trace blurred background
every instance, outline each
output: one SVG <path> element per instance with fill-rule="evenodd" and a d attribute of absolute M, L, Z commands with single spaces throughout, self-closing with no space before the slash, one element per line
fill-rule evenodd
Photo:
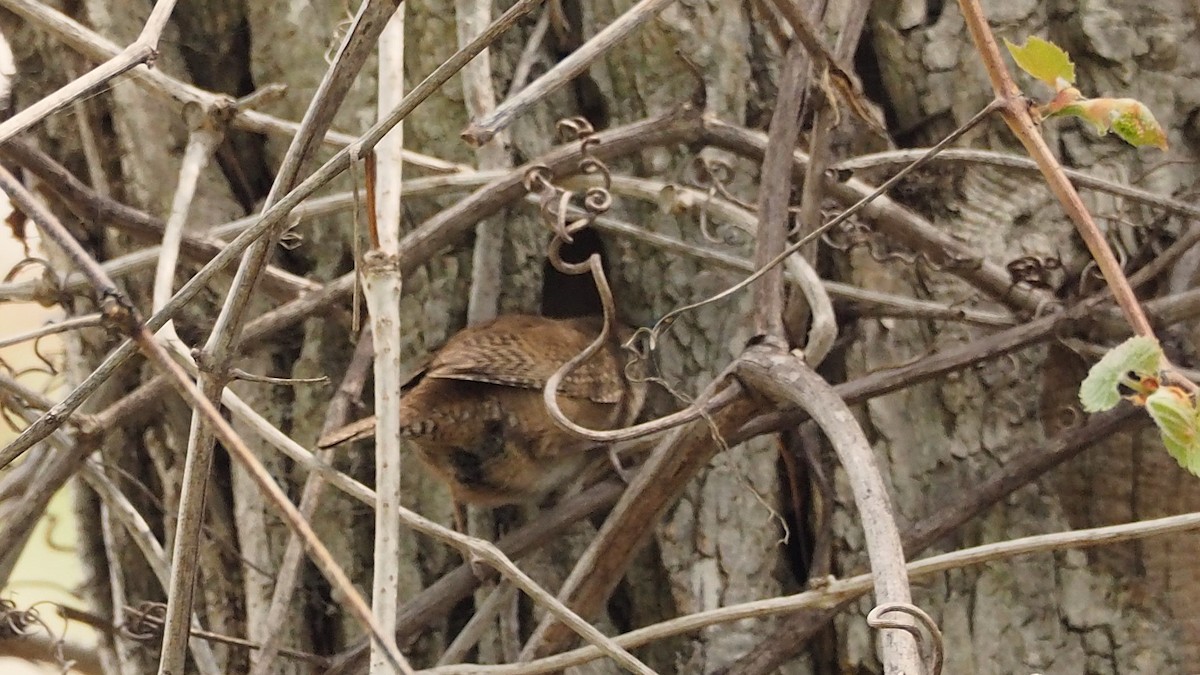
<path fill-rule="evenodd" d="M 40 523 L 18 563 L 9 585 L 0 590 L 0 599 L 10 600 L 20 609 L 36 608 L 39 616 L 53 632 L 52 639 L 64 639 L 75 645 L 90 645 L 96 643 L 92 630 L 76 622 L 68 626 L 60 617 L 55 603 L 86 609 L 84 601 L 76 592 L 84 576 L 76 551 L 76 528 L 73 509 L 73 497 L 70 485 L 54 498 L 46 518 Z M 33 342 L 29 341 L 0 349 L 0 361 L 21 375 L 20 380 L 26 385 L 55 398 L 63 383 L 61 378 L 52 378 L 43 370 L 45 366 L 35 354 Z M 16 335 L 62 317 L 61 310 L 44 308 L 34 303 L 5 303 L 0 308 L 3 327 L 0 337 Z M 7 675 L 38 675 L 62 672 L 56 665 L 31 663 L 23 658 L 10 656 L 20 645 L 0 642 L 0 673 Z M 26 256 L 24 247 L 7 226 L 0 231 L 0 277 Z M 52 335 L 40 340 L 39 350 L 60 368 L 63 357 L 61 342 Z M 0 426 L 0 447 L 15 438 L 16 430 L 7 422 Z M 31 253 L 37 256 L 37 230 L 31 226 L 26 229 Z M 0 219 L 6 218 L 11 211 L 7 201 L 0 194 Z M 24 274 L 36 274 L 41 271 L 35 267 L 27 270 Z"/>

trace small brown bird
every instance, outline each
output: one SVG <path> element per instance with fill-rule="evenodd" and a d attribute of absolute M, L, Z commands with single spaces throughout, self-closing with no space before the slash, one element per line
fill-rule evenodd
<path fill-rule="evenodd" d="M 542 388 L 555 371 L 589 345 L 600 334 L 602 319 L 593 317 L 561 320 L 529 315 L 506 315 L 457 333 L 437 352 L 416 384 L 401 397 L 401 435 L 411 440 L 423 462 L 447 483 L 458 501 L 490 506 L 534 501 L 576 477 L 587 464 L 598 445 L 573 436 L 556 426 L 543 405 Z M 560 384 L 558 402 L 565 415 L 575 423 L 591 429 L 609 430 L 633 423 L 645 399 L 645 383 L 629 381 L 625 375 L 626 356 L 619 344 L 630 332 L 622 327 L 602 349 L 571 372 Z M 351 424 L 320 439 L 318 446 L 324 448 L 374 435 L 374 416 Z"/>

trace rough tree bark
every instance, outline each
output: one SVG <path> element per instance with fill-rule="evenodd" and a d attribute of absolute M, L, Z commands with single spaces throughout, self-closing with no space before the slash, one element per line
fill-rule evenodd
<path fill-rule="evenodd" d="M 1200 656 L 1199 563 L 1188 540 L 1154 540 L 1087 553 L 1037 556 L 949 574 L 913 589 L 946 633 L 947 672 L 1182 672 Z M 790 503 L 779 443 L 763 438 L 720 454 L 670 513 L 609 604 L 602 628 L 627 629 L 676 615 L 797 590 L 804 582 L 812 505 Z M 576 81 L 514 124 L 508 150 L 517 164 L 550 148 L 556 118 L 585 113 L 597 124 L 618 125 L 666 110 L 692 97 L 698 80 L 676 49 L 697 66 L 705 82 L 707 114 L 760 129 L 769 121 L 781 63 L 780 23 L 763 3 L 679 1 Z M 1037 349 L 872 401 L 860 410 L 905 521 L 916 521 L 1005 461 L 1005 450 L 1051 435 L 1078 381 L 1079 366 L 1067 349 Z M 1145 101 L 1171 133 L 1172 159 L 1196 160 L 1200 96 L 1195 9 L 1181 0 L 1035 3 L 994 0 L 984 3 L 998 34 L 1018 42 L 1032 33 L 1056 40 L 1074 55 L 1086 90 Z M 299 120 L 339 38 L 346 3 L 220 0 L 179 3 L 155 67 L 206 89 L 241 96 L 274 82 L 288 85 L 287 95 L 262 110 Z M 989 90 L 954 3 L 876 1 L 855 61 L 873 98 L 885 110 L 893 145 L 914 148 L 935 142 L 989 101 Z M 1200 491 L 1148 435 L 1098 447 L 989 511 L 941 548 L 1184 511 L 1200 506 Z M 939 164 L 905 184 L 897 198 L 998 263 L 1029 255 L 1061 257 L 1069 270 L 1081 268 L 1082 248 L 1038 177 L 993 168 Z M 276 568 L 289 534 L 252 486 L 219 452 L 208 496 L 196 612 L 207 629 L 261 642 Z M 116 198 L 165 217 L 187 134 L 180 108 L 125 80 L 87 102 L 85 121 L 100 139 L 107 188 Z M 104 460 L 168 547 L 191 411 L 170 395 L 152 418 L 104 436 Z M 741 275 L 624 240 L 605 240 L 619 305 L 628 320 L 642 324 L 729 286 Z M 748 294 L 682 315 L 661 348 L 661 376 L 682 391 L 694 391 L 741 349 L 750 336 Z M 231 131 L 221 156 L 204 172 L 188 226 L 200 230 L 256 210 L 288 141 Z M 405 281 L 406 357 L 416 359 L 464 324 L 471 243 L 436 256 Z M 237 367 L 276 376 L 340 378 L 354 346 L 348 305 L 246 350 Z M 978 336 L 980 328 L 908 320 L 860 318 L 823 370 L 832 377 L 851 377 Z M 80 504 L 93 599 L 103 614 L 164 595 L 138 555 L 84 489 Z M 1072 122 L 1048 124 L 1045 131 L 1067 164 L 1174 195 L 1196 181 L 1195 162 L 1156 167 L 1162 155 L 1134 151 Z M 824 249 L 822 267 L 859 286 L 948 301 L 978 301 L 978 292 L 927 265 L 875 261 L 861 247 L 846 254 Z M 758 644 L 777 620 L 722 625 L 638 652 L 658 672 L 715 673 Z M 310 569 L 293 601 L 286 642 L 307 651 L 331 655 L 359 634 L 321 577 Z M 90 65 L 12 15 L 0 14 L 18 61 L 17 106 L 22 107 Z M 526 210 L 512 209 L 505 245 L 501 311 L 538 311 L 546 234 Z M 275 252 L 274 263 L 319 282 L 351 269 L 351 217 L 341 213 L 304 222 L 300 247 Z M 361 589 L 370 587 L 372 519 L 362 506 L 328 490 L 314 524 Z M 476 155 L 457 138 L 468 121 L 457 78 L 406 121 L 406 147 L 469 164 Z M 332 388 L 241 383 L 233 388 L 294 439 L 312 447 Z M 802 652 L 778 672 L 878 672 L 873 639 L 862 619 L 871 606 L 865 599 L 838 620 L 825 648 Z M 408 8 L 407 80 L 416 82 L 455 51 L 455 24 L 447 3 L 412 3 Z M 631 6 L 632 0 L 562 0 L 571 30 L 550 27 L 534 75 Z M 120 44 L 135 37 L 152 3 L 62 2 L 63 10 Z M 1182 224 L 1116 201 L 1087 197 L 1134 261 L 1158 232 L 1128 228 L 1128 220 L 1176 232 Z M 835 469 L 832 573 L 851 572 L 866 561 L 848 487 Z M 413 594 L 459 562 L 457 554 L 425 538 L 409 538 L 402 594 Z M 521 562 L 553 591 L 595 529 L 583 522 L 572 533 Z M 662 147 L 614 163 L 613 170 L 682 182 L 697 148 Z M 697 221 L 618 198 L 617 215 L 655 231 L 703 244 Z M 48 149 L 81 176 L 87 176 L 74 119 L 64 112 L 36 129 Z M 452 507 L 441 485 L 418 469 L 405 471 L 407 502 L 430 518 L 449 523 Z M 373 121 L 374 65 L 367 66 L 342 107 L 334 128 L 356 134 Z M 417 664 L 432 663 L 473 610 L 467 602 L 404 650 Z M 536 17 L 531 17 L 491 51 L 496 90 L 505 93 Z M 184 340 L 201 344 L 229 280 L 225 277 L 177 323 Z M 104 646 L 113 673 L 153 673 L 155 652 L 117 639 Z M 501 659 L 509 633 L 536 625 L 524 602 L 484 639 L 480 659 Z M 78 222 L 83 239 L 103 258 L 131 250 L 134 241 Z M 85 332 L 74 351 L 73 373 L 85 372 L 113 343 Z M 264 444 L 254 449 L 297 495 L 305 475 Z M 1018 149 L 998 121 L 969 134 L 964 145 Z M 129 367 L 89 405 L 95 411 L 134 387 L 144 374 Z M 370 449 L 361 447 L 339 456 L 338 467 L 370 484 Z M 735 158 L 734 191 L 753 203 L 756 164 Z M 416 225 L 455 198 L 406 201 L 409 224 Z M 244 650 L 217 646 L 217 655 L 228 672 L 246 672 L 251 658 Z M 127 278 L 126 289 L 147 306 L 152 274 Z M 734 236 L 730 249 L 749 256 L 753 240 Z M 308 666 L 281 660 L 278 672 L 313 673 Z M 784 546 L 780 513 L 790 519 L 793 546 Z M 580 672 L 618 672 L 612 664 L 596 663 Z M 663 394 L 655 411 L 674 406 Z M 1191 332 L 1174 337 L 1191 348 Z"/>

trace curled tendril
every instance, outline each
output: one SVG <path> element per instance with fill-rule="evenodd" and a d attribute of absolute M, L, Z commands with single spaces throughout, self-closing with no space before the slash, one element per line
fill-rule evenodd
<path fill-rule="evenodd" d="M 1084 414 L 1077 406 L 1069 405 L 1064 405 L 1057 408 L 1054 412 L 1055 416 L 1061 420 L 1064 429 L 1076 428 L 1081 426 L 1085 420 Z"/>
<path fill-rule="evenodd" d="M 719 244 L 724 242 L 711 231 L 708 216 L 711 203 L 716 194 L 716 189 L 710 186 L 706 191 L 706 197 L 699 211 L 699 222 L 701 233 L 704 239 L 710 243 Z"/>
<path fill-rule="evenodd" d="M 13 281 L 16 277 L 24 268 L 35 265 L 39 265 L 43 267 L 47 273 L 53 274 L 54 271 L 49 261 L 42 258 L 34 257 L 26 257 L 14 264 L 7 274 L 4 276 L 3 281 L 7 283 Z"/>
<path fill-rule="evenodd" d="M 733 194 L 728 185 L 732 181 L 736 174 L 731 164 L 722 160 L 710 158 L 697 158 L 698 164 L 703 167 L 699 174 L 697 186 L 702 189 L 710 186 L 724 199 L 746 210 L 753 212 L 757 211 L 756 205 L 740 198 Z"/>
<path fill-rule="evenodd" d="M 44 542 L 47 549 L 58 552 L 65 553 L 75 553 L 79 550 L 73 545 L 69 544 L 63 544 L 55 541 L 55 535 L 61 525 L 60 518 L 52 512 L 48 511 L 42 516 L 47 525 L 44 534 Z"/>
<path fill-rule="evenodd" d="M 873 260 L 882 264 L 897 261 L 909 266 L 921 263 L 935 272 L 944 272 L 977 268 L 983 265 L 982 259 L 977 256 L 949 254 L 943 262 L 936 262 L 925 252 L 904 253 L 886 249 L 875 232 L 865 223 L 847 221 L 838 227 L 836 231 L 827 232 L 821 235 L 821 240 L 833 249 L 848 253 L 856 248 L 865 247 Z"/>
<path fill-rule="evenodd" d="M 572 241 L 569 235 L 579 231 L 588 225 L 584 222 L 578 220 L 566 225 L 567 236 L 555 236 L 551 241 L 548 247 L 548 258 L 555 269 L 565 274 L 574 275 L 584 274 L 590 271 L 590 263 L 592 256 L 579 263 L 570 263 L 563 259 L 561 255 L 562 246 Z"/>
<path fill-rule="evenodd" d="M 582 156 L 581 165 L 589 160 L 595 159 L 592 153 L 592 149 L 600 143 L 600 139 L 595 136 L 593 131 L 589 130 L 586 134 L 579 136 L 581 154 Z"/>
<path fill-rule="evenodd" d="M 696 176 L 690 183 L 692 187 L 704 191 L 706 195 L 706 199 L 700 210 L 700 227 L 703 238 L 710 243 L 719 244 L 728 244 L 733 242 L 719 236 L 713 231 L 708 217 L 709 205 L 714 198 L 719 195 L 724 199 L 752 213 L 757 210 L 754 205 L 740 199 L 731 193 L 727 185 L 735 175 L 732 165 L 723 160 L 700 156 L 696 156 L 691 163 Z"/>
<path fill-rule="evenodd" d="M 4 397 L 0 397 L 0 419 L 8 429 L 17 434 L 21 433 L 26 425 L 25 421 L 16 411 L 12 409 L 8 399 Z"/>
<path fill-rule="evenodd" d="M 565 430 L 581 438 L 595 442 L 613 442 L 629 440 L 655 434 L 704 416 L 707 412 L 702 405 L 693 405 L 681 411 L 647 423 L 610 431 L 599 431 L 577 425 L 562 412 L 557 400 L 559 385 L 565 377 L 602 348 L 616 329 L 615 301 L 599 255 L 594 253 L 581 263 L 569 263 L 561 257 L 562 246 L 574 240 L 572 235 L 593 224 L 596 217 L 611 208 L 612 198 L 607 186 L 611 184 L 611 175 L 606 165 L 591 155 L 589 150 L 596 143 L 591 125 L 581 117 L 559 121 L 558 128 L 560 135 L 573 134 L 581 143 L 580 172 L 600 173 L 605 187 L 591 188 L 585 192 L 583 217 L 568 221 L 569 206 L 574 193 L 554 186 L 550 169 L 543 165 L 532 166 L 525 173 L 523 184 L 530 193 L 538 195 L 540 218 L 555 235 L 548 247 L 547 256 L 553 267 L 563 273 L 574 275 L 590 273 L 600 296 L 604 319 L 600 334 L 581 352 L 561 366 L 547 381 L 543 389 L 544 404 L 555 423 Z M 623 347 L 633 355 L 625 367 L 628 374 L 633 364 L 644 364 L 646 352 L 633 347 L 639 337 L 636 333 Z M 729 389 L 712 397 L 709 402 L 715 406 L 729 402 Z"/>
<path fill-rule="evenodd" d="M 162 603 L 146 601 L 141 603 L 134 607 L 126 606 L 121 609 L 125 619 L 119 627 L 119 631 L 122 636 L 128 639 L 141 642 L 145 642 L 160 639 L 165 620 L 167 607 Z"/>
<path fill-rule="evenodd" d="M 1054 290 L 1053 274 L 1064 267 L 1060 256 L 1035 256 L 1031 255 L 1017 258 L 1006 264 L 1006 269 L 1009 274 L 1014 286 L 1024 284 L 1035 289 Z"/>
<path fill-rule="evenodd" d="M 46 307 L 57 305 L 67 305 L 66 301 L 71 297 L 65 286 L 64 281 L 57 273 L 50 262 L 45 259 L 36 257 L 26 257 L 15 264 L 3 278 L 3 282 L 7 283 L 14 281 L 18 274 L 27 267 L 36 266 L 42 267 L 43 271 L 36 283 L 34 294 L 35 301 Z"/>
<path fill-rule="evenodd" d="M 886 603 L 877 606 L 870 611 L 866 619 L 868 626 L 877 630 L 888 629 L 902 630 L 912 635 L 923 653 L 929 675 L 941 675 L 944 658 L 944 642 L 942 634 L 935 621 L 922 609 L 910 603 Z M 929 634 L 925 635 L 912 623 L 883 619 L 883 615 L 892 612 L 896 612 L 906 614 L 914 618 Z"/>
<path fill-rule="evenodd" d="M 332 65 L 335 55 L 347 32 L 354 23 L 354 15 L 347 9 L 343 18 L 335 25 L 333 33 L 330 38 L 323 53 L 323 59 L 327 65 Z"/>
<path fill-rule="evenodd" d="M 14 602 L 9 599 L 0 599 L 0 637 L 8 638 L 26 635 L 33 623 L 30 613 L 33 610 L 19 610 Z"/>
<path fill-rule="evenodd" d="M 579 167 L 582 173 L 588 175 L 596 175 L 600 176 L 603 182 L 603 186 L 598 188 L 591 188 L 590 190 L 602 190 L 608 193 L 612 188 L 612 183 L 611 172 L 605 163 L 598 159 L 591 157 L 580 160 Z"/>
<path fill-rule="evenodd" d="M 731 181 L 734 174 L 732 166 L 726 161 L 709 157 L 695 156 L 692 162 L 692 166 L 697 175 L 695 183 L 697 186 L 723 184 Z"/>
<path fill-rule="evenodd" d="M 38 336 L 33 342 L 33 351 L 35 355 L 40 361 L 46 365 L 46 369 L 52 377 L 61 374 L 57 366 L 52 362 L 48 356 L 41 351 L 42 340 L 51 336 Z"/>
<path fill-rule="evenodd" d="M 550 179 L 551 174 L 549 167 L 543 164 L 538 164 L 530 167 L 525 173 L 523 177 L 523 185 L 528 193 L 544 196 L 548 192 L 554 192 L 555 188 Z"/>
<path fill-rule="evenodd" d="M 570 204 L 576 194 L 574 191 L 562 190 L 550 183 L 545 174 L 548 170 L 542 166 L 533 166 L 527 172 L 524 182 L 528 191 L 539 195 L 539 214 L 557 238 L 567 243 L 573 242 L 573 234 L 593 223 L 597 217 L 608 211 L 612 204 L 611 194 L 606 188 L 594 187 L 584 192 L 582 217 L 568 222 Z"/>
<path fill-rule="evenodd" d="M 62 673 L 67 673 L 76 665 L 75 661 L 66 658 L 64 647 L 64 640 L 56 634 L 42 618 L 38 610 L 38 605 L 45 604 L 54 604 L 45 601 L 36 603 L 27 609 L 18 609 L 13 601 L 6 599 L 0 599 L 0 638 L 10 638 L 28 636 L 38 630 L 43 631 L 49 636 L 53 645 L 54 658 Z"/>
<path fill-rule="evenodd" d="M 585 117 L 579 116 L 575 116 L 561 119 L 556 124 L 556 132 L 561 140 L 565 142 L 569 142 L 573 140 L 582 140 L 586 141 L 595 134 L 595 130 L 592 124 Z M 588 147 L 585 145 L 584 149 L 585 155 Z"/>
<path fill-rule="evenodd" d="M 601 188 L 597 187 L 587 188 L 585 193 L 584 206 L 588 213 L 594 217 L 606 213 L 611 207 L 613 203 L 613 199 L 608 187 Z M 606 184 L 611 184 L 611 177 L 605 172 Z"/>
<path fill-rule="evenodd" d="M 286 251 L 294 251 L 303 245 L 305 241 L 304 236 L 295 230 L 293 225 L 282 233 L 278 240 L 278 245 Z"/>

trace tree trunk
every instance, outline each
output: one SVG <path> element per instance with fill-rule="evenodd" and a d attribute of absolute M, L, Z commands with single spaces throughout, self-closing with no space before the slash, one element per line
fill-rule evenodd
<path fill-rule="evenodd" d="M 914 603 L 930 611 L 944 633 L 948 673 L 1186 672 L 1200 655 L 1198 560 L 1188 538 L 1164 538 L 1088 551 L 1031 556 L 948 573 L 914 585 Z M 611 634 L 684 614 L 799 591 L 813 568 L 844 577 L 866 566 L 864 546 L 848 484 L 810 429 L 778 440 L 765 436 L 719 453 L 666 516 L 596 622 Z M 678 107 L 703 83 L 706 115 L 765 130 L 778 88 L 785 25 L 764 2 L 678 2 L 513 124 L 504 150 L 516 167 L 553 147 L 555 120 L 583 114 L 599 127 L 622 125 Z M 1067 165 L 1165 194 L 1185 193 L 1197 177 L 1195 8 L 1179 0 L 1145 6 L 1134 2 L 1044 3 L 993 0 L 984 4 L 997 35 L 1019 43 L 1032 34 L 1052 39 L 1073 54 L 1083 93 L 1139 98 L 1170 132 L 1171 154 L 1134 150 L 1073 120 L 1049 120 L 1042 131 Z M 1013 452 L 1057 433 L 1087 363 L 1057 344 L 996 360 L 873 400 L 858 410 L 885 473 L 902 526 L 916 521 L 1001 467 Z M 260 642 L 281 629 L 287 646 L 321 655 L 337 654 L 362 633 L 315 569 L 308 565 L 284 627 L 270 624 L 267 613 L 289 531 L 246 476 L 218 449 L 208 489 L 195 615 L 206 630 Z M 287 93 L 259 109 L 285 119 L 300 120 L 350 17 L 343 3 L 221 0 L 177 6 L 154 67 L 198 87 L 239 97 L 278 82 Z M 836 144 L 835 163 L 864 148 L 930 146 L 987 104 L 991 92 L 955 3 L 885 2 L 874 3 L 854 64 L 887 120 L 887 142 L 862 132 Z M 1027 535 L 1154 517 L 1196 508 L 1200 491 L 1150 433 L 1115 437 L 1009 497 L 937 545 L 943 551 Z M 1082 270 L 1087 254 L 1039 176 L 984 165 L 936 163 L 900 186 L 892 196 L 995 263 L 1027 256 L 1060 258 L 1067 272 Z M 162 218 L 168 215 L 188 131 L 179 103 L 147 94 L 134 75 L 36 127 L 43 146 L 81 177 L 88 176 L 76 124 L 87 124 L 100 142 L 104 191 Z M 312 448 L 357 340 L 348 300 L 245 348 L 234 365 L 251 373 L 296 378 L 328 376 L 330 386 L 237 383 L 232 388 L 295 441 Z M 151 414 L 104 434 L 99 449 L 106 471 L 133 500 L 169 553 L 191 411 L 172 393 Z M 607 234 L 603 242 L 620 312 L 631 324 L 650 325 L 669 311 L 711 296 L 744 276 L 703 261 Z M 659 376 L 677 391 L 694 394 L 740 352 L 752 334 L 750 295 L 742 294 L 682 314 L 659 345 Z M 260 209 L 289 139 L 231 130 L 201 179 L 187 226 L 198 232 Z M 833 380 L 849 379 L 979 337 L 986 330 L 959 323 L 845 315 L 844 341 L 820 370 Z M 403 281 L 404 356 L 413 364 L 465 324 L 472 265 L 471 241 L 438 253 Z M 166 597 L 141 555 L 90 492 L 81 490 L 82 538 L 98 613 L 120 619 L 123 607 Z M 1005 305 L 934 266 L 821 247 L 822 275 L 874 290 L 999 311 Z M 723 624 L 635 651 L 660 673 L 718 673 L 757 647 L 782 621 L 771 617 Z M 537 313 L 563 300 L 541 290 L 548 233 L 532 208 L 514 203 L 505 214 L 500 311 Z M 880 672 L 866 597 L 840 616 L 823 639 L 798 649 L 776 673 Z M 299 247 L 274 250 L 271 263 L 320 284 L 352 270 L 354 218 L 345 210 L 298 224 Z M 91 65 L 25 22 L 0 14 L 18 63 L 17 108 L 23 108 Z M 373 528 L 369 510 L 327 487 L 313 526 L 361 590 L 371 585 Z M 469 119 L 457 76 L 405 121 L 406 148 L 472 166 L 477 155 L 458 138 Z M 610 162 L 612 172 L 680 183 L 693 181 L 696 154 L 731 162 L 733 194 L 755 203 L 758 163 L 709 148 L 662 145 Z M 1116 198 L 1088 192 L 1085 198 L 1133 269 L 1185 224 Z M 454 52 L 458 39 L 449 3 L 407 3 L 406 81 L 416 83 Z M 632 0 L 562 1 L 567 29 L 552 23 L 532 69 L 535 77 L 634 4 Z M 152 6 L 89 1 L 62 3 L 76 19 L 123 46 L 135 38 Z M 554 593 L 597 529 L 588 521 L 518 562 Z M 461 561 L 457 552 L 407 532 L 401 600 L 430 585 Z M 675 214 L 619 194 L 613 215 L 652 231 L 710 248 L 695 213 Z M 541 617 L 525 598 L 499 615 L 472 658 L 502 663 Z M 486 595 L 480 592 L 401 647 L 415 666 L 431 666 Z M 405 456 L 405 504 L 432 519 L 451 523 L 453 506 L 443 485 Z M 374 61 L 360 74 L 335 119 L 334 128 L 357 136 L 376 119 Z M 538 18 L 535 12 L 490 50 L 494 85 L 502 97 Z M 202 345 L 230 282 L 226 274 L 175 322 L 190 345 Z M 158 652 L 111 636 L 103 645 L 111 673 L 153 673 Z M 240 424 L 237 429 L 297 502 L 307 475 Z M 103 260 L 144 244 L 93 223 L 74 222 L 82 240 Z M 124 368 L 86 408 L 99 412 L 153 374 L 141 366 Z M 86 374 L 115 343 L 94 331 L 78 335 L 72 376 Z M 959 145 L 1022 152 L 999 120 L 972 130 Z M 414 228 L 462 195 L 405 199 L 405 227 Z M 335 467 L 371 485 L 370 444 L 336 454 Z M 489 539 L 535 515 L 474 513 L 471 528 Z M 832 494 L 822 495 L 803 458 L 779 459 L 805 445 L 832 476 Z M 246 673 L 255 657 L 245 649 L 213 644 L 221 669 Z M 147 310 L 153 272 L 125 276 L 122 287 Z M 754 237 L 721 230 L 723 250 L 750 258 Z M 685 404 L 660 391 L 646 414 L 662 414 Z M 276 659 L 276 673 L 321 672 L 304 662 Z M 833 555 L 813 561 L 812 545 L 831 534 Z M 1192 331 L 1166 333 L 1183 350 L 1196 348 Z M 280 303 L 260 292 L 250 318 Z M 832 6 L 824 19 L 832 37 L 844 20 Z M 821 506 L 833 508 L 831 533 L 822 532 Z M 577 672 L 620 672 L 601 660 Z M 329 191 L 352 189 L 354 178 L 343 175 Z M 179 273 L 176 288 L 199 267 L 190 263 Z M 584 311 L 569 298 L 556 312 Z M 80 299 L 74 311 L 95 311 L 90 299 Z"/>

